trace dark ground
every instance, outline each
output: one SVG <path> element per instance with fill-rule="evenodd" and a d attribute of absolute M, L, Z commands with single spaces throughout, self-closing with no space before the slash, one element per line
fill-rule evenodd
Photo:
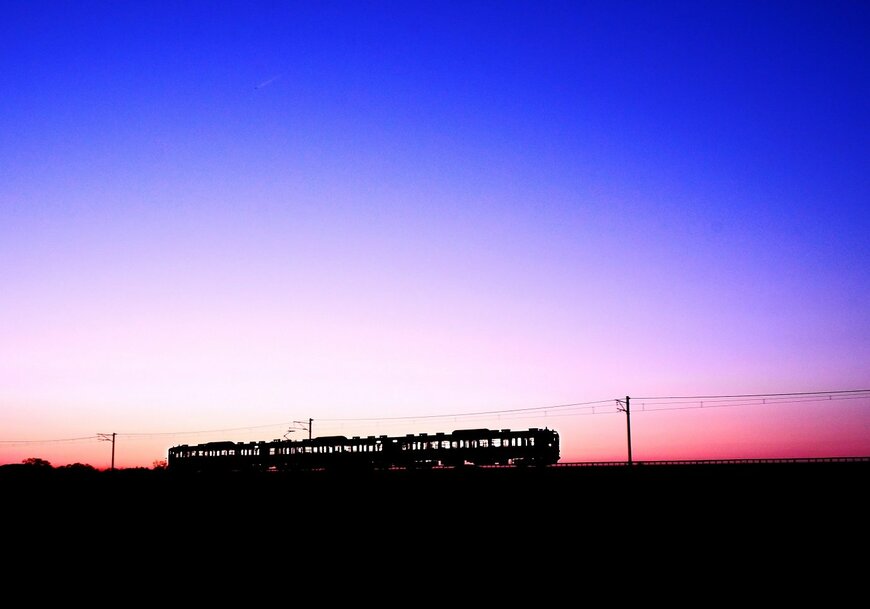
<path fill-rule="evenodd" d="M 203 475 L 183 475 L 164 470 L 68 471 L 61 469 L 0 468 L 0 485 L 6 509 L 36 515 L 102 514 L 104 518 L 137 517 L 178 522 L 203 515 L 226 519 L 223 524 L 231 526 L 233 515 L 255 515 L 261 521 L 292 517 L 299 523 L 363 518 L 386 521 L 398 516 L 417 527 L 440 521 L 461 524 L 471 516 L 512 523 L 517 527 L 546 524 L 548 528 L 598 514 L 629 515 L 636 519 L 656 517 L 696 519 L 705 513 L 719 520 L 750 520 L 769 516 L 809 518 L 815 514 L 864 514 L 870 461 L 738 464 L 654 465 L 506 469 L 474 467 L 417 471 L 398 470 L 348 473 L 324 472 Z"/>
<path fill-rule="evenodd" d="M 870 462 L 759 464 L 524 469 L 450 469 L 418 472 L 389 471 L 342 475 L 333 473 L 183 476 L 160 470 L 122 470 L 111 472 L 24 471 L 20 468 L 0 468 L 0 481 L 7 556 L 36 563 L 80 560 L 109 569 L 150 569 L 175 575 L 205 564 L 219 580 L 231 571 L 246 581 L 263 576 L 270 585 L 291 585 L 288 579 L 328 574 L 365 579 L 371 586 L 372 577 L 426 582 L 427 586 L 455 585 L 462 578 L 524 588 L 530 585 L 590 586 L 593 582 L 620 581 L 619 574 L 673 573 L 675 577 L 737 573 L 741 585 L 754 578 L 771 577 L 773 566 L 809 583 L 818 580 L 821 570 L 835 563 L 843 577 L 836 590 L 847 589 L 849 569 L 858 565 L 851 556 L 866 558 L 868 547 L 868 486 Z"/>

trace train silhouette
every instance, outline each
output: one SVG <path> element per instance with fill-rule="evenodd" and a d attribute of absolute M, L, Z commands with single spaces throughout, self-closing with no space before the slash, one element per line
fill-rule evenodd
<path fill-rule="evenodd" d="M 220 441 L 171 447 L 168 451 L 167 468 L 173 471 L 196 472 L 344 470 L 390 469 L 396 468 L 415 469 L 472 465 L 545 466 L 557 463 L 560 457 L 559 432 L 546 428 L 531 428 L 523 430 L 494 429 L 459 429 L 448 433 L 367 436 L 363 437 L 330 436 L 297 440 L 282 440 L 242 442 Z"/>

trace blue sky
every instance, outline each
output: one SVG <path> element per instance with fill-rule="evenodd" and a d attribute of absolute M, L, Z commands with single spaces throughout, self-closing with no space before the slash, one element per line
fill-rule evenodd
<path fill-rule="evenodd" d="M 0 404 L 9 440 L 76 437 L 98 431 L 167 432 L 245 428 L 311 417 L 346 421 L 340 429 L 356 433 L 352 419 L 456 413 L 509 409 L 638 395 L 720 394 L 865 388 L 870 355 L 868 235 L 868 95 L 870 8 L 863 2 L 442 2 L 206 3 L 10 2 L 0 18 L 0 281 Z M 622 452 L 618 416 L 573 418 L 562 423 L 573 455 L 593 458 Z M 753 440 L 722 441 L 717 456 L 763 452 L 769 417 L 751 407 L 729 412 Z M 649 416 L 650 454 L 687 453 L 686 421 Z M 865 404 L 849 415 L 848 451 L 870 450 L 870 417 Z M 794 413 L 794 424 L 822 427 L 831 410 Z M 773 443 L 768 452 L 807 453 L 819 441 L 810 434 L 809 444 Z M 147 448 L 159 459 L 166 441 Z M 145 448 L 134 458 L 151 464 Z"/>

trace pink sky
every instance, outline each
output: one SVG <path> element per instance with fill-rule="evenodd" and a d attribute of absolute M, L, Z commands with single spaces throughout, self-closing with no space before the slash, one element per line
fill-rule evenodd
<path fill-rule="evenodd" d="M 774 399 L 774 403 L 760 404 L 760 398 L 709 400 L 703 408 L 698 400 L 635 400 L 632 415 L 632 456 L 634 460 L 789 458 L 870 456 L 868 406 L 870 392 L 850 395 L 807 396 Z M 313 420 L 312 435 L 399 435 L 476 427 L 505 428 L 548 427 L 561 432 L 562 462 L 627 460 L 628 447 L 625 414 L 616 410 L 616 401 L 597 404 L 537 409 L 488 414 L 409 418 L 381 418 L 374 420 Z M 247 441 L 280 438 L 301 439 L 308 437 L 307 418 L 259 427 L 145 432 L 115 432 L 115 467 L 150 467 L 166 458 L 166 451 L 171 445 L 219 440 Z M 57 439 L 51 441 L 0 444 L 0 462 L 15 463 L 29 457 L 43 458 L 57 466 L 79 462 L 103 469 L 111 465 L 112 452 L 111 431 Z M 45 428 L 75 428 L 71 419 L 44 422 Z"/>

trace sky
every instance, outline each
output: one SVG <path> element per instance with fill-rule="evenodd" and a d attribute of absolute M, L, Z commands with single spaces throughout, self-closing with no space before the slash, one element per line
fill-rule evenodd
<path fill-rule="evenodd" d="M 858 1 L 287 2 L 12 1 L 0 7 L 0 464 L 40 457 L 55 465 L 151 467 L 173 446 L 211 441 L 439 432 L 471 427 L 557 429 L 563 462 L 626 460 L 627 420 L 617 400 L 630 396 L 633 459 L 779 458 L 870 455 L 870 392 L 870 338 L 870 78 L 870 4 Z"/>

